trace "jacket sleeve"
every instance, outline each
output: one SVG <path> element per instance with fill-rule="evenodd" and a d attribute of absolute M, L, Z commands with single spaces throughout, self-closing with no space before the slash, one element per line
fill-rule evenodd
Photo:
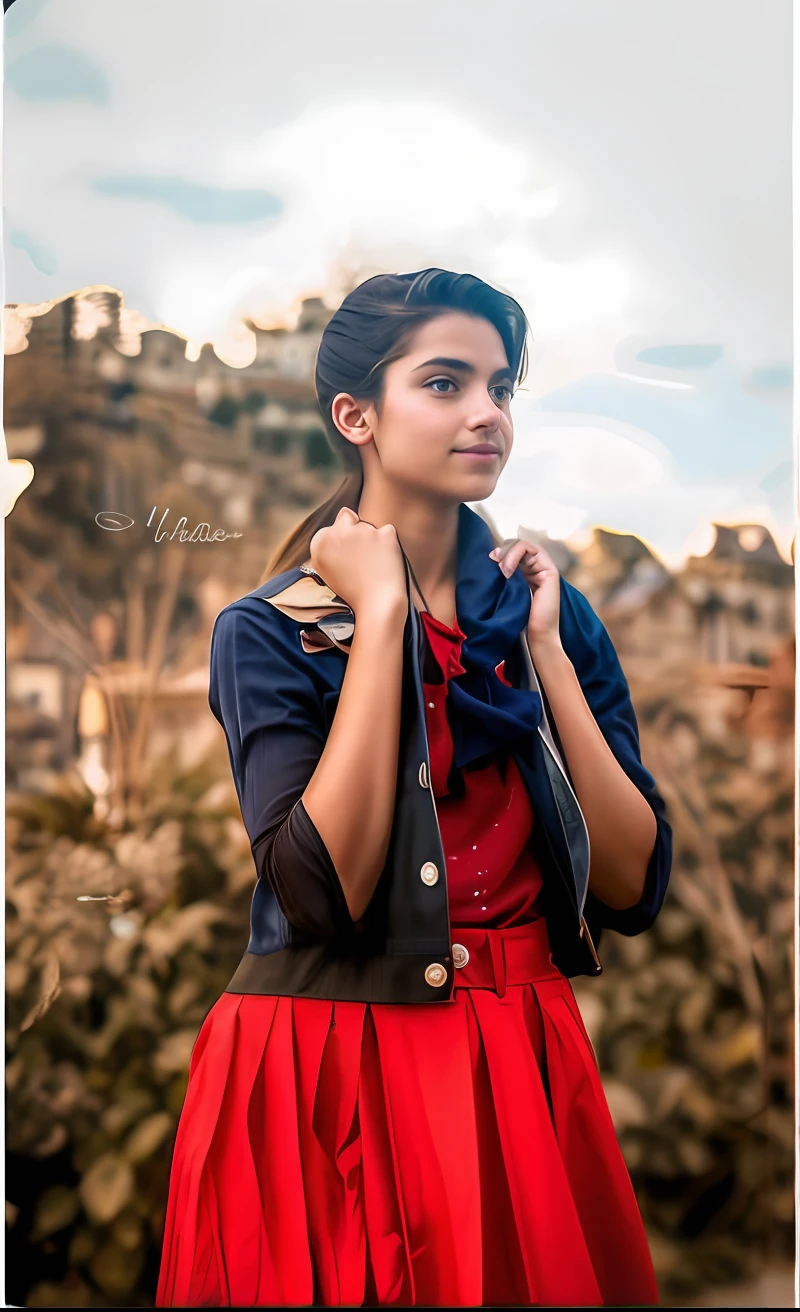
<path fill-rule="evenodd" d="M 665 802 L 658 790 L 654 778 L 642 763 L 637 720 L 626 679 L 615 649 L 606 628 L 583 594 L 562 578 L 562 640 L 573 664 L 587 702 L 606 740 L 620 765 L 648 802 L 656 818 L 656 840 L 647 870 L 642 897 L 634 906 L 621 910 L 612 909 L 589 891 L 586 898 L 585 912 L 587 920 L 599 928 L 609 928 L 627 936 L 634 936 L 652 926 L 661 908 L 667 889 L 672 863 L 672 828 L 667 818 Z"/>
<path fill-rule="evenodd" d="M 302 796 L 323 751 L 325 739 L 319 696 L 312 679 L 304 668 L 300 645 L 295 653 L 290 642 L 295 633 L 284 630 L 269 604 L 258 599 L 251 610 L 231 606 L 217 615 L 211 639 L 209 705 L 225 732 L 234 780 L 259 879 L 266 879 L 286 920 L 297 929 L 318 938 L 337 937 L 354 929 L 336 868 L 319 833 L 304 807 Z"/>

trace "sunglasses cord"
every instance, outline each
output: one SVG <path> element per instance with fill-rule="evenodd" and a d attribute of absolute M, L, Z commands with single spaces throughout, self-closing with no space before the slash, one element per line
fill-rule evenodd
<path fill-rule="evenodd" d="M 422 591 L 418 583 L 410 561 L 402 546 L 398 534 L 398 543 L 399 543 L 413 582 L 422 600 L 425 611 L 430 613 L 430 609 Z"/>

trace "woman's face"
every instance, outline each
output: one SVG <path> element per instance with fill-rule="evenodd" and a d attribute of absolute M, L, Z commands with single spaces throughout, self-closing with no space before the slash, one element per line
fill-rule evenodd
<path fill-rule="evenodd" d="M 510 401 L 514 385 L 500 333 L 486 319 L 452 311 L 432 319 L 415 333 L 407 354 L 386 368 L 384 397 L 380 418 L 371 405 L 363 410 L 372 438 L 360 439 L 367 480 L 377 475 L 408 490 L 436 495 L 449 502 L 480 501 L 492 493 L 514 443 Z M 478 445 L 490 445 L 495 454 L 467 454 L 466 449 Z"/>

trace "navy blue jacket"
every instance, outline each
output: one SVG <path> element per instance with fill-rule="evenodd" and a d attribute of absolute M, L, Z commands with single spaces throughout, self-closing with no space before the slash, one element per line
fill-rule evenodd
<path fill-rule="evenodd" d="M 249 945 L 227 991 L 387 1002 L 435 1002 L 450 999 L 455 978 L 448 915 L 445 856 L 432 795 L 422 681 L 427 642 L 411 593 L 406 561 L 409 613 L 405 624 L 401 724 L 395 815 L 386 863 L 367 911 L 360 922 L 352 922 L 334 864 L 301 799 L 316 767 L 336 710 L 355 619 L 347 604 L 303 566 L 286 570 L 225 608 L 216 618 L 211 641 L 209 705 L 225 732 L 234 779 L 256 866 Z M 561 577 L 560 637 L 594 717 L 617 760 L 654 810 L 658 830 L 640 902 L 622 912 L 606 906 L 589 889 L 589 835 L 526 640 L 531 590 L 518 570 L 507 580 L 488 554 L 495 542 L 485 521 L 464 503 L 459 509 L 456 615 L 466 637 L 461 650 L 465 673 L 450 680 L 449 699 L 456 768 L 512 752 L 528 789 L 536 821 L 530 840 L 542 870 L 544 906 L 553 958 L 566 975 L 597 974 L 601 969 L 596 950 L 604 927 L 632 936 L 650 927 L 663 902 L 671 867 L 672 835 L 663 800 L 641 759 L 637 723 L 625 677 L 606 629 L 583 594 Z"/>

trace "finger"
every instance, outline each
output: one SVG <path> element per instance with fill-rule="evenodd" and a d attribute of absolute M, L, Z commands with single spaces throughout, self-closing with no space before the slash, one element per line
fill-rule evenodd
<path fill-rule="evenodd" d="M 529 571 L 537 560 L 539 549 L 531 544 L 519 539 L 512 549 L 507 553 L 504 559 L 509 575 L 517 566 Z"/>
<path fill-rule="evenodd" d="M 522 538 L 518 538 L 498 545 L 489 555 L 496 559 L 501 559 L 515 548 L 531 554 L 538 554 L 542 549 L 539 545 Z"/>
<path fill-rule="evenodd" d="M 517 538 L 508 548 L 500 547 L 495 549 L 495 552 L 491 553 L 493 557 L 507 575 L 512 573 L 526 553 L 526 545 Z"/>
<path fill-rule="evenodd" d="M 526 569 L 530 569 L 534 568 L 540 571 L 547 571 L 556 569 L 554 562 L 543 548 L 539 547 L 533 547 L 524 558 L 524 564 Z"/>
<path fill-rule="evenodd" d="M 526 554 L 525 559 L 547 561 L 547 554 L 540 545 L 532 543 L 522 540 L 524 545 Z"/>

